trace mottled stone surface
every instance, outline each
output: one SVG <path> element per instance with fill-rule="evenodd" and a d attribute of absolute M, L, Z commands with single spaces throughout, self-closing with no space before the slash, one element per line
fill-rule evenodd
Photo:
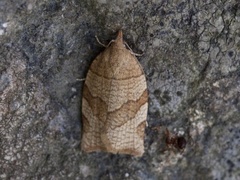
<path fill-rule="evenodd" d="M 238 0 L 228 1 L 153 1 L 80 0 L 65 1 L 55 0 L 38 1 L 34 0 L 16 1 L 0 0 L 0 7 L 0 179 L 155 179 L 240 179 L 240 173 L 240 59 L 240 4 Z M 96 42 L 95 35 L 104 43 L 114 38 L 120 27 L 124 30 L 125 38 L 134 52 L 144 54 L 138 58 L 146 73 L 149 92 L 148 128 L 146 129 L 145 150 L 143 157 L 137 158 L 125 155 L 114 155 L 106 153 L 97 153 L 87 154 L 80 151 L 81 135 L 81 104 L 83 81 L 78 80 L 84 78 L 92 60 L 104 49 Z M 183 154 L 165 150 L 166 146 L 164 140 L 164 128 L 184 134 L 189 143 Z"/>

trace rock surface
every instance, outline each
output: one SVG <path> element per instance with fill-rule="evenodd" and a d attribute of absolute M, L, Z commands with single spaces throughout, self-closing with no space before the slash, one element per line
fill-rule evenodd
<path fill-rule="evenodd" d="M 155 179 L 240 179 L 240 173 L 240 55 L 240 4 L 237 0 L 229 1 L 146 1 L 74 0 L 70 1 L 50 0 L 41 1 L 33 0 L 18 1 L 0 0 L 0 165 L 0 179 Z M 144 54 L 138 58 L 146 73 L 149 93 L 148 127 L 146 131 L 145 144 L 145 152 L 142 158 L 136 158 L 126 155 L 114 155 L 106 153 L 95 153 L 87 154 L 80 151 L 81 135 L 81 101 L 83 81 L 78 80 L 85 77 L 92 60 L 104 49 L 97 42 L 94 36 L 98 36 L 100 40 L 106 44 L 115 37 L 117 32 L 121 27 L 124 32 L 125 38 L 134 52 Z M 185 152 L 165 151 L 164 132 L 165 128 L 177 133 L 183 133 L 188 142 Z"/>

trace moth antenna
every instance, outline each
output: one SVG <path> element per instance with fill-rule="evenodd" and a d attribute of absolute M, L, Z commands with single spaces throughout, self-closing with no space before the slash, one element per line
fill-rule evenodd
<path fill-rule="evenodd" d="M 96 34 L 95 37 L 98 43 L 104 47 L 105 47 L 105 48 L 109 46 L 109 45 L 110 44 L 106 45 L 101 42 L 100 41 L 97 36 Z"/>

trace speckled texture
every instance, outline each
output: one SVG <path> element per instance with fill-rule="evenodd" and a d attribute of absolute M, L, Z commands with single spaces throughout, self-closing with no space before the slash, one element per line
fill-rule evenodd
<path fill-rule="evenodd" d="M 240 5 L 238 1 L 145 1 L 75 0 L 70 1 L 50 0 L 40 1 L 34 0 L 18 1 L 0 0 L 0 147 L 0 179 L 139 179 L 240 179 L 240 130 Z M 94 36 L 97 35 L 102 42 L 107 42 L 115 37 L 116 33 L 121 27 L 124 31 L 125 39 L 134 52 L 144 54 L 138 58 L 146 74 L 149 93 L 148 129 L 146 129 L 145 150 L 143 157 L 137 159 L 127 155 L 114 155 L 106 153 L 97 153 L 87 154 L 80 151 L 81 133 L 81 99 L 83 82 L 78 79 L 84 78 L 92 61 L 103 49 L 97 42 Z M 165 151 L 164 131 L 166 127 L 172 132 L 184 133 L 189 143 L 183 154 Z"/>

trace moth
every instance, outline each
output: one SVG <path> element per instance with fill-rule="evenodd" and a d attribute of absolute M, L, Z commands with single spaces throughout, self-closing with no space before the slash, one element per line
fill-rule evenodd
<path fill-rule="evenodd" d="M 120 30 L 116 39 L 111 41 L 105 50 L 94 59 L 88 71 L 83 89 L 82 104 L 82 110 L 83 130 L 81 146 L 82 150 L 86 152 L 103 151 L 115 154 L 127 154 L 135 156 L 142 156 L 144 152 L 144 140 L 148 106 L 148 95 L 146 79 L 143 69 L 132 51 L 126 48 L 126 44 L 123 40 L 122 30 Z"/>

